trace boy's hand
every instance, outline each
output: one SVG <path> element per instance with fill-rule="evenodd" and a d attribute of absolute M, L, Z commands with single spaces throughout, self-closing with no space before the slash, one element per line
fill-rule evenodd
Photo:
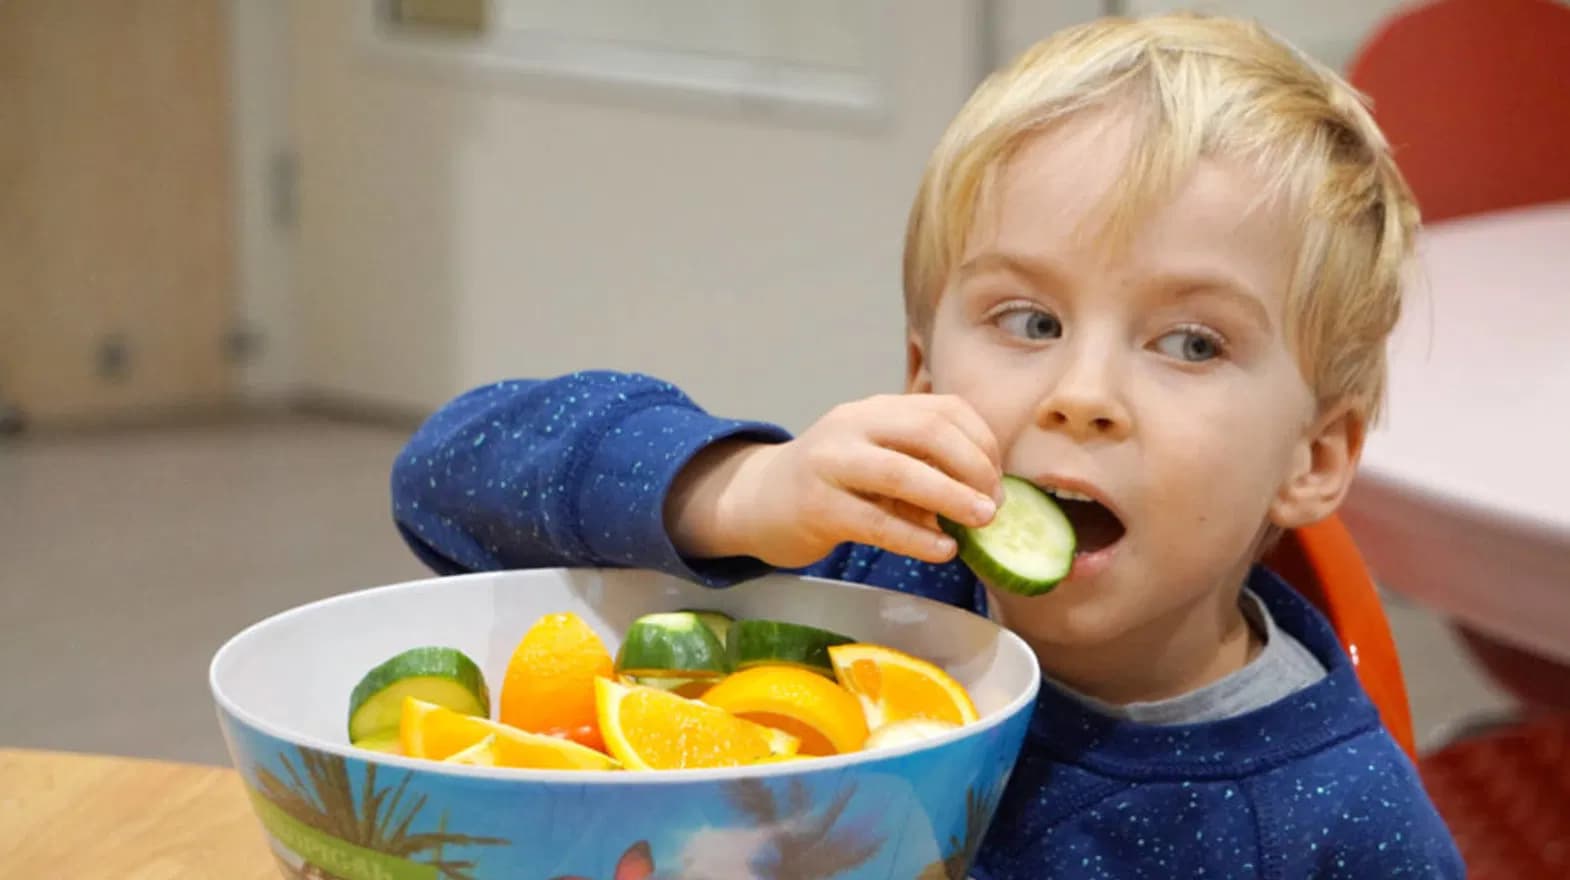
<path fill-rule="evenodd" d="M 1000 454 L 992 431 L 970 405 L 958 397 L 923 394 L 881 395 L 835 407 L 795 440 L 782 444 L 722 443 L 704 451 L 680 473 L 667 501 L 666 520 L 677 550 L 691 557 L 753 556 L 777 567 L 799 568 L 820 560 L 841 542 L 860 542 L 937 564 L 953 558 L 956 543 L 937 526 L 936 513 L 965 525 L 980 526 L 990 521 L 1002 496 Z"/>

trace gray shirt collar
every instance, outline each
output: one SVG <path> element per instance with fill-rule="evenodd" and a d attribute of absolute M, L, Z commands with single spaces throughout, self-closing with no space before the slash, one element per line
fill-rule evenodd
<path fill-rule="evenodd" d="M 1240 595 L 1240 608 L 1246 619 L 1264 643 L 1261 651 L 1242 668 L 1208 685 L 1185 694 L 1161 700 L 1120 705 L 1105 702 L 1080 693 L 1047 677 L 1044 681 L 1101 714 L 1148 725 L 1175 725 L 1211 722 L 1241 715 L 1268 705 L 1323 678 L 1327 673 L 1320 661 L 1298 640 L 1278 627 L 1261 600 L 1246 588 Z"/>

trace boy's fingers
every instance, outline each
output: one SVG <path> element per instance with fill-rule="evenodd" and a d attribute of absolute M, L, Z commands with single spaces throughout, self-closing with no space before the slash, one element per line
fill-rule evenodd
<path fill-rule="evenodd" d="M 886 500 L 886 507 L 897 516 L 925 529 L 936 532 L 941 530 L 937 519 L 937 515 L 930 511 L 902 501 L 894 500 Z"/>
<path fill-rule="evenodd" d="M 904 503 L 971 526 L 985 525 L 996 510 L 991 499 L 933 466 L 903 453 L 877 446 L 869 446 L 846 463 L 843 486 L 856 493 Z"/>
<path fill-rule="evenodd" d="M 958 550 L 952 538 L 942 532 L 924 528 L 892 512 L 884 506 L 870 500 L 847 495 L 847 506 L 844 510 L 841 526 L 848 540 L 879 547 L 894 553 L 937 564 L 949 561 Z"/>
<path fill-rule="evenodd" d="M 991 429 L 971 405 L 962 398 L 954 395 L 932 395 L 932 399 L 935 406 L 974 442 L 992 464 L 994 471 L 1000 472 L 1002 467 L 1001 452 L 996 438 Z"/>
<path fill-rule="evenodd" d="M 928 463 L 979 493 L 982 497 L 995 500 L 995 493 L 999 485 L 999 470 L 983 450 L 958 426 L 951 422 L 940 420 L 916 434 L 891 434 L 885 442 L 888 447 L 912 456 Z"/>

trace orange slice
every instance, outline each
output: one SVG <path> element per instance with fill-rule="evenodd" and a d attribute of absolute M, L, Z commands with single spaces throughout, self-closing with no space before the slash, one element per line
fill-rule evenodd
<path fill-rule="evenodd" d="M 908 718 L 883 725 L 871 731 L 864 744 L 866 750 L 890 747 L 896 747 L 916 742 L 921 742 L 938 737 L 958 728 L 957 724 L 921 718 Z"/>
<path fill-rule="evenodd" d="M 444 763 L 459 764 L 477 766 L 496 766 L 496 735 L 493 733 L 486 736 L 474 745 L 464 749 L 444 759 Z"/>
<path fill-rule="evenodd" d="M 598 703 L 600 728 L 610 753 L 629 769 L 655 770 L 737 766 L 778 755 L 795 754 L 800 742 L 788 733 L 737 717 L 716 706 L 645 686 L 626 686 L 601 677 L 595 681 Z"/>
<path fill-rule="evenodd" d="M 644 685 L 671 692 L 690 699 L 699 699 L 715 683 L 715 679 L 698 679 L 632 676 L 624 673 L 618 673 L 615 680 L 624 685 Z"/>
<path fill-rule="evenodd" d="M 489 746 L 494 766 L 532 769 L 597 770 L 615 769 L 616 762 L 603 753 L 560 737 L 527 732 L 489 719 L 464 714 L 407 696 L 404 701 L 400 729 L 400 737 L 404 755 L 441 761 L 479 746 L 489 737 L 494 737 Z M 470 752 L 466 762 L 480 757 L 480 751 Z"/>
<path fill-rule="evenodd" d="M 600 752 L 605 753 L 606 749 L 596 721 L 570 729 L 552 728 L 542 732 L 547 735 L 566 739 Z"/>
<path fill-rule="evenodd" d="M 965 688 L 945 671 L 931 663 L 885 646 L 862 643 L 831 646 L 827 651 L 839 682 L 858 698 L 869 728 L 876 729 L 892 722 L 918 718 L 963 725 L 978 720 L 978 713 Z"/>
<path fill-rule="evenodd" d="M 759 665 L 728 676 L 703 693 L 702 701 L 723 709 L 739 717 L 789 733 L 800 741 L 799 752 L 804 755 L 823 756 L 857 751 L 868 737 L 868 728 L 859 701 L 849 691 L 818 673 L 797 666 Z"/>
<path fill-rule="evenodd" d="M 773 755 L 758 759 L 748 763 L 755 764 L 770 764 L 810 760 L 812 760 L 815 756 L 803 754 L 790 754 L 786 755 Z"/>
<path fill-rule="evenodd" d="M 600 748 L 594 681 L 597 677 L 613 675 L 613 657 L 596 633 L 578 615 L 569 612 L 544 615 L 526 632 L 509 660 L 499 697 L 497 717 L 501 722 L 526 731 L 564 736 L 589 747 Z"/>

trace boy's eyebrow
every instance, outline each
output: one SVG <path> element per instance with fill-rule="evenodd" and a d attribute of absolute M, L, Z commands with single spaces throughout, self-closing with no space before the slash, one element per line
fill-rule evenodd
<path fill-rule="evenodd" d="M 1236 304 L 1267 334 L 1273 332 L 1271 318 L 1260 299 L 1248 291 L 1247 287 L 1222 275 L 1172 273 L 1159 275 L 1152 279 L 1152 288 L 1173 292 L 1174 299 L 1208 296 L 1221 298 Z M 960 266 L 955 276 L 960 280 L 996 271 L 1008 272 L 1056 286 L 1063 276 L 1047 261 L 999 251 L 987 251 L 974 256 Z"/>
<path fill-rule="evenodd" d="M 959 280 L 996 271 L 1004 271 L 1025 277 L 1057 284 L 1063 276 L 1050 263 L 1039 259 L 997 251 L 986 251 L 975 256 L 964 262 L 957 271 L 956 275 Z"/>
<path fill-rule="evenodd" d="M 1271 317 L 1258 297 L 1248 292 L 1247 288 L 1224 277 L 1212 276 L 1183 276 L 1164 276 L 1157 279 L 1160 289 L 1175 290 L 1173 298 L 1179 300 L 1197 297 L 1213 297 L 1226 300 L 1239 306 L 1262 331 L 1268 334 L 1273 333 Z"/>

